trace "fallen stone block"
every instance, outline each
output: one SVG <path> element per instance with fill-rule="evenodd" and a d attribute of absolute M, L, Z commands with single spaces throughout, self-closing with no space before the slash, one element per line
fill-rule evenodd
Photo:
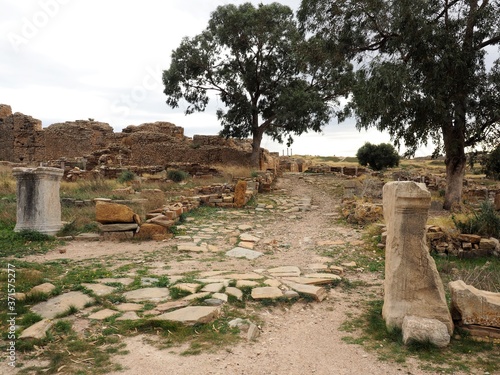
<path fill-rule="evenodd" d="M 139 226 L 138 224 L 134 223 L 128 223 L 124 224 L 116 223 L 114 224 L 103 224 L 99 225 L 99 230 L 102 232 L 112 232 L 131 231 L 136 231 Z"/>
<path fill-rule="evenodd" d="M 449 283 L 451 295 L 451 309 L 454 319 L 459 320 L 464 324 L 468 325 L 472 324 L 500 328 L 500 293 L 496 293 L 480 290 L 472 286 L 465 284 L 462 280 L 458 280 Z"/>
<path fill-rule="evenodd" d="M 127 206 L 122 204 L 112 203 L 101 201 L 96 201 L 96 221 L 103 224 L 116 223 L 134 223 L 134 211 Z"/>
<path fill-rule="evenodd" d="M 406 316 L 403 320 L 402 328 L 403 338 L 403 343 L 406 345 L 412 342 L 429 342 L 438 347 L 446 347 L 450 342 L 450 335 L 448 332 L 447 326 L 441 321 L 434 319 L 430 319 L 414 316 Z"/>
<path fill-rule="evenodd" d="M 152 287 L 148 288 L 144 288 L 135 290 L 123 293 L 123 296 L 129 301 L 139 302 L 146 301 L 157 302 L 165 300 L 169 298 L 170 294 L 168 288 Z"/>
<path fill-rule="evenodd" d="M 311 297 L 320 302 L 325 299 L 327 295 L 327 290 L 322 287 L 317 287 L 317 286 L 301 284 L 288 281 L 285 283 L 292 289 L 301 294 Z"/>
<path fill-rule="evenodd" d="M 154 238 L 156 236 L 165 236 L 166 238 L 167 232 L 167 228 L 164 227 L 164 226 L 153 223 L 143 223 L 139 228 L 135 235 L 136 240 L 137 239 L 146 240 L 150 240 Z"/>

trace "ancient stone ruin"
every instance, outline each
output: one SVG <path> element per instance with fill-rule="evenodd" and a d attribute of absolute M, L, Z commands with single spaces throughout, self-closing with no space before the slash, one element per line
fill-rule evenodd
<path fill-rule="evenodd" d="M 33 230 L 50 235 L 54 235 L 62 228 L 61 215 L 61 208 L 59 192 L 60 183 L 63 173 L 62 169 L 43 167 L 36 168 L 13 168 L 13 174 L 17 181 L 17 221 L 14 231 L 29 230 Z"/>
<path fill-rule="evenodd" d="M 431 198 L 430 192 L 426 189 L 425 184 L 410 182 L 390 182 L 384 185 L 383 192 L 384 216 L 387 227 L 386 253 L 383 315 L 388 329 L 399 328 L 403 329 L 403 335 L 406 341 L 427 339 L 439 346 L 444 346 L 448 343 L 454 327 L 445 297 L 444 288 L 433 259 L 429 253 L 425 237 L 425 229 Z M 447 334 L 441 334 L 436 339 L 435 334 L 439 331 Z"/>
<path fill-rule="evenodd" d="M 195 163 L 207 165 L 250 165 L 251 142 L 247 140 L 226 139 L 218 136 L 196 135 L 192 138 L 184 136 L 184 129 L 171 123 L 163 121 L 128 126 L 120 132 L 115 133 L 109 124 L 92 120 L 79 120 L 53 124 L 43 129 L 41 121 L 18 112 L 14 113 L 9 105 L 0 104 L 0 160 L 16 163 L 36 163 L 54 161 L 65 162 L 66 166 L 78 166 L 83 169 L 90 170 L 97 166 L 104 165 L 153 166 L 174 163 Z M 260 170 L 276 169 L 279 164 L 277 156 L 261 148 L 260 163 Z"/>

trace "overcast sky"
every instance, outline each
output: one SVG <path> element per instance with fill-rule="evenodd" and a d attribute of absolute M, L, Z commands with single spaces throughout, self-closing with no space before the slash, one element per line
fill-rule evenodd
<path fill-rule="evenodd" d="M 161 76 L 163 70 L 168 69 L 172 50 L 176 49 L 184 36 L 195 36 L 206 27 L 211 13 L 217 6 L 230 3 L 241 4 L 241 0 L 140 0 L 1 0 L 0 9 L 0 103 L 11 105 L 14 112 L 21 112 L 42 120 L 43 127 L 59 122 L 90 118 L 108 123 L 118 132 L 127 125 L 158 121 L 168 121 L 184 128 L 187 136 L 198 134 L 217 134 L 220 128 L 215 115 L 216 101 L 207 112 L 186 116 L 182 113 L 185 108 L 172 109 L 166 105 Z M 339 125 L 333 120 L 321 134 L 314 133 L 296 137 L 292 149 L 294 154 L 351 156 L 367 141 L 374 143 L 389 142 L 389 137 L 375 130 L 358 132 L 351 120 Z M 262 146 L 272 151 L 287 152 L 286 147 L 264 139 Z M 297 10 L 301 0 L 283 0 L 279 2 Z M 433 151 L 429 148 L 418 151 L 417 156 L 428 155 Z M 252 3 L 272 3 L 267 0 L 252 1 Z"/>

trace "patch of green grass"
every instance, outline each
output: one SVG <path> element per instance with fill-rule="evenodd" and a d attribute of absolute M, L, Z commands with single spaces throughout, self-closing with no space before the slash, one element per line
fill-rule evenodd
<path fill-rule="evenodd" d="M 70 321 L 66 320 L 59 320 L 54 324 L 53 329 L 55 333 L 63 335 L 67 335 L 71 333 L 72 329 L 72 324 Z"/>
<path fill-rule="evenodd" d="M 37 313 L 29 312 L 22 316 L 19 322 L 20 325 L 24 327 L 28 327 L 44 319 Z"/>
<path fill-rule="evenodd" d="M 422 363 L 421 368 L 434 373 L 454 373 L 458 371 L 470 372 L 472 368 L 492 373 L 500 369 L 500 350 L 494 344 L 474 341 L 466 334 L 462 332 L 459 338 L 452 338 L 449 347 L 440 349 L 427 342 L 412 343 L 408 345 L 403 345 L 401 330 L 395 329 L 388 331 L 382 315 L 383 300 L 374 300 L 367 302 L 361 314 L 351 315 L 341 326 L 341 330 L 354 333 L 343 341 L 362 345 L 367 349 L 377 352 L 380 360 L 392 361 L 398 363 L 404 363 L 408 357 L 417 357 Z"/>
<path fill-rule="evenodd" d="M 114 273 L 104 267 L 99 263 L 94 263 L 89 265 L 83 266 L 77 266 L 70 268 L 63 279 L 64 284 L 69 285 L 74 285 L 84 283 L 88 283 L 100 278 L 106 278 L 113 277 Z"/>
<path fill-rule="evenodd" d="M 34 254 L 43 254 L 57 246 L 60 242 L 53 237 L 35 231 L 27 230 L 23 230 L 19 232 L 14 232 L 14 224 L 7 224 L 0 222 L 0 257 L 18 257 L 18 258 Z"/>

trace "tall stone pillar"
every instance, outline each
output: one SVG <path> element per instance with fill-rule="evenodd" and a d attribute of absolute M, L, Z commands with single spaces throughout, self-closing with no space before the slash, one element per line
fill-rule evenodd
<path fill-rule="evenodd" d="M 37 168 L 13 168 L 13 174 L 17 181 L 17 222 L 14 230 L 18 232 L 25 229 L 32 230 L 51 235 L 55 235 L 62 226 L 61 217 L 61 208 L 59 191 L 60 187 L 60 182 L 64 172 L 59 168 L 39 167 Z"/>
<path fill-rule="evenodd" d="M 429 319 L 435 319 L 445 324 L 451 336 L 453 329 L 453 322 L 445 298 L 444 288 L 434 261 L 430 255 L 425 236 L 425 227 L 431 200 L 431 195 L 424 184 L 407 181 L 400 182 L 389 182 L 383 186 L 383 200 L 384 216 L 387 228 L 387 238 L 385 260 L 384 303 L 382 313 L 388 328 L 402 328 L 404 316 L 414 316 Z"/>

